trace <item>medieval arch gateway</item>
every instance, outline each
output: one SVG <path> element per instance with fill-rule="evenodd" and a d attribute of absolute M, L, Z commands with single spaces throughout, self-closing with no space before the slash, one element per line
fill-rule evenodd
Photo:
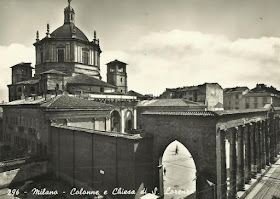
<path fill-rule="evenodd" d="M 142 131 L 152 135 L 152 143 L 151 150 L 153 153 L 153 164 L 150 179 L 153 182 L 150 188 L 161 187 L 160 181 L 159 160 L 168 144 L 175 140 L 179 141 L 187 147 L 191 154 L 195 163 L 197 171 L 196 180 L 196 199 L 214 198 L 231 199 L 236 197 L 238 191 L 243 190 L 245 183 L 250 183 L 251 179 L 267 165 L 274 163 L 278 152 L 279 130 L 279 109 L 271 107 L 267 109 L 242 110 L 224 111 L 183 111 L 181 112 L 144 110 L 140 113 L 138 125 L 142 127 Z M 160 188 L 159 195 L 164 195 L 163 191 Z M 225 147 L 227 142 L 230 147 Z"/>

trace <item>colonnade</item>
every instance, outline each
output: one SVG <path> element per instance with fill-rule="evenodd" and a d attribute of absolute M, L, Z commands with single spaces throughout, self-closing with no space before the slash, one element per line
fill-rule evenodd
<path fill-rule="evenodd" d="M 217 133 L 217 145 L 219 145 L 217 148 L 217 165 L 217 183 L 216 187 L 218 199 L 235 199 L 238 191 L 241 191 L 245 189 L 245 184 L 250 184 L 252 178 L 256 178 L 262 171 L 264 169 L 275 162 L 278 153 L 278 149 L 277 145 L 280 140 L 279 123 L 279 116 L 271 114 L 266 119 L 260 120 L 256 120 L 252 122 L 237 126 L 221 130 L 219 129 Z M 226 143 L 230 143 L 228 148 Z"/>

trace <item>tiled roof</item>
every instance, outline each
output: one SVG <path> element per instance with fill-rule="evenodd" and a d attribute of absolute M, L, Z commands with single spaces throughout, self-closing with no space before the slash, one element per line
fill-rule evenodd
<path fill-rule="evenodd" d="M 204 104 L 196 102 L 185 100 L 187 99 L 154 99 L 152 100 L 145 100 L 138 103 L 138 106 L 147 106 L 147 107 L 151 106 L 155 107 L 155 106 L 159 107 L 163 106 L 162 107 L 166 106 L 173 107 L 184 107 L 201 106 L 205 106 Z"/>
<path fill-rule="evenodd" d="M 31 79 L 27 80 L 15 83 L 18 85 L 24 84 L 25 85 L 31 85 L 39 83 L 39 79 Z"/>
<path fill-rule="evenodd" d="M 31 63 L 30 62 L 26 63 L 24 62 L 20 62 L 22 63 L 19 63 L 11 67 L 12 68 L 18 66 L 20 66 L 32 68 L 34 69 L 31 65 Z"/>
<path fill-rule="evenodd" d="M 117 87 L 101 80 L 95 78 L 91 76 L 84 74 L 78 74 L 80 75 L 76 75 L 72 77 L 70 77 L 66 80 L 67 82 L 67 84 L 73 84 L 84 85 L 101 86 L 115 88 Z"/>
<path fill-rule="evenodd" d="M 45 99 L 44 97 L 40 96 L 36 97 L 35 99 L 32 97 L 25 99 L 18 100 L 6 103 L 0 106 L 6 107 L 4 106 L 24 105 L 35 105 L 48 108 L 61 109 L 107 109 L 111 110 L 114 106 L 107 104 L 90 100 L 88 100 L 76 97 L 66 95 L 62 95 L 54 96 L 53 94 L 52 98 Z"/>
<path fill-rule="evenodd" d="M 145 96 L 139 93 L 132 90 L 131 90 L 127 92 L 127 95 L 132 96 L 140 97 L 141 98 L 145 97 Z"/>
<path fill-rule="evenodd" d="M 192 86 L 188 86 L 173 88 L 168 88 L 165 90 L 174 91 L 179 91 L 177 92 L 184 91 L 193 91 L 197 90 L 202 87 L 205 87 L 207 85 L 216 85 L 220 87 L 221 89 L 222 87 L 217 83 L 207 83 L 206 81 L 206 83 L 198 85 Z"/>
<path fill-rule="evenodd" d="M 118 137 L 127 139 L 136 140 L 141 139 L 146 135 L 144 134 L 130 134 L 120 133 L 110 132 L 100 131 L 88 129 L 77 127 L 67 126 L 63 125 L 51 124 L 51 126 L 58 128 L 60 128 L 72 130 L 88 132 L 88 133 L 101 135 L 113 137 Z"/>
<path fill-rule="evenodd" d="M 208 111 L 179 111 L 181 112 L 173 111 L 145 111 L 141 114 L 146 115 L 164 115 L 181 116 L 214 116 L 216 115 L 212 112 Z"/>
<path fill-rule="evenodd" d="M 224 92 L 242 92 L 246 90 L 250 90 L 249 89 L 248 87 L 234 87 L 232 88 L 226 88 L 225 87 Z"/>
<path fill-rule="evenodd" d="M 213 112 L 220 116 L 225 115 L 241 114 L 248 113 L 263 112 L 267 112 L 268 110 L 269 109 L 262 108 L 260 109 L 235 109 L 229 110 L 213 111 Z"/>
<path fill-rule="evenodd" d="M 128 65 L 128 64 L 120 61 L 116 59 L 115 60 L 108 63 L 106 65 L 115 63 L 119 63 L 123 64 Z"/>
<path fill-rule="evenodd" d="M 44 97 L 40 96 L 36 98 L 35 97 L 35 101 L 33 97 L 30 97 L 26 99 L 22 99 L 13 101 L 3 104 L 0 105 L 4 107 L 6 106 L 21 105 L 34 105 L 39 104 L 39 105 L 46 102 L 50 100 L 51 99 L 46 100 Z"/>
<path fill-rule="evenodd" d="M 47 71 L 46 71 L 42 73 L 39 74 L 54 74 L 67 75 L 65 73 L 52 69 Z"/>
<path fill-rule="evenodd" d="M 89 100 L 76 97 L 74 97 L 66 95 L 60 95 L 58 96 L 57 96 L 51 100 L 41 105 L 41 107 L 53 108 L 70 109 L 112 109 L 114 106 L 107 104 L 99 102 Z"/>
<path fill-rule="evenodd" d="M 276 95 L 280 95 L 280 91 L 279 91 L 274 87 L 272 86 L 268 87 L 264 84 L 257 84 L 256 87 L 251 90 L 251 92 L 258 93 L 266 93 L 264 92 L 271 93 Z"/>

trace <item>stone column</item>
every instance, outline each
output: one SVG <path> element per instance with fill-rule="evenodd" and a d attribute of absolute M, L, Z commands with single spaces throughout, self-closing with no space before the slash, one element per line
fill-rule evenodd
<path fill-rule="evenodd" d="M 245 126 L 240 126 L 238 127 L 237 140 L 237 190 L 240 191 L 244 190 L 245 186 L 244 171 L 244 130 Z"/>
<path fill-rule="evenodd" d="M 252 123 L 252 128 L 250 132 L 251 132 L 251 175 L 252 175 L 251 177 L 255 178 L 256 176 L 256 145 L 255 138 L 256 124 L 254 123 Z"/>
<path fill-rule="evenodd" d="M 270 151 L 270 162 L 272 165 L 275 161 L 274 159 L 275 155 L 274 140 L 275 142 L 274 129 L 274 119 L 272 114 L 270 114 L 269 125 L 269 129 L 270 145 L 269 149 Z"/>
<path fill-rule="evenodd" d="M 133 124 L 133 128 L 136 129 L 137 129 L 137 112 L 136 107 L 133 112 L 133 121 L 134 119 Z"/>
<path fill-rule="evenodd" d="M 216 136 L 217 142 L 217 170 L 218 168 L 217 177 L 217 198 L 222 199 L 227 199 L 227 177 L 226 158 L 226 152 L 225 143 L 226 131 L 224 130 L 219 130 L 218 128 L 217 134 L 217 138 Z"/>
<path fill-rule="evenodd" d="M 266 152 L 265 147 L 265 136 L 266 122 L 263 120 L 261 123 L 261 168 L 264 169 L 265 169 Z"/>
<path fill-rule="evenodd" d="M 120 131 L 121 133 L 125 133 L 125 110 L 121 110 L 121 122 L 120 126 L 121 124 Z"/>
<path fill-rule="evenodd" d="M 275 156 L 273 157 L 277 158 L 278 151 L 277 150 L 278 140 L 277 142 L 278 138 L 278 117 L 275 117 L 274 122 L 274 133 L 275 137 L 274 142 L 274 154 Z"/>
<path fill-rule="evenodd" d="M 245 143 L 245 183 L 249 184 L 251 179 L 251 141 L 250 132 L 251 126 L 250 124 L 246 124 L 244 133 Z"/>
<path fill-rule="evenodd" d="M 231 128 L 229 129 L 230 137 L 230 182 L 229 199 L 235 199 L 237 194 L 236 183 L 236 176 L 237 164 L 236 159 L 237 161 L 236 154 L 236 133 L 237 129 L 235 128 Z"/>
<path fill-rule="evenodd" d="M 265 120 L 265 130 L 264 128 L 265 132 L 265 152 L 266 156 L 265 163 L 268 167 L 270 164 L 270 143 L 269 128 L 269 121 L 267 120 Z"/>
<path fill-rule="evenodd" d="M 256 138 L 256 159 L 257 169 L 257 173 L 261 173 L 261 144 L 260 140 L 261 136 L 260 137 L 261 128 L 261 124 L 259 120 L 256 124 L 256 132 L 255 130 L 256 135 L 255 140 Z"/>
<path fill-rule="evenodd" d="M 275 149 L 276 154 L 276 158 L 279 151 L 279 117 L 280 116 L 276 117 L 275 125 L 276 123 L 275 127 L 276 129 L 276 133 L 275 138 L 276 136 L 275 142 L 276 140 L 275 144 L 276 146 L 275 147 L 276 151 Z"/>

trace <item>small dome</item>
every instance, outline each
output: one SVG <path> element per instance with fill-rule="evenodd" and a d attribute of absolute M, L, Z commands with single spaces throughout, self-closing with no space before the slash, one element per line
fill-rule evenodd
<path fill-rule="evenodd" d="M 72 29 L 71 31 L 73 25 L 69 24 L 64 24 L 51 33 L 51 38 L 66 39 L 72 39 Z M 85 41 L 89 41 L 85 34 L 78 28 L 75 25 L 75 31 L 76 39 L 79 39 Z"/>

